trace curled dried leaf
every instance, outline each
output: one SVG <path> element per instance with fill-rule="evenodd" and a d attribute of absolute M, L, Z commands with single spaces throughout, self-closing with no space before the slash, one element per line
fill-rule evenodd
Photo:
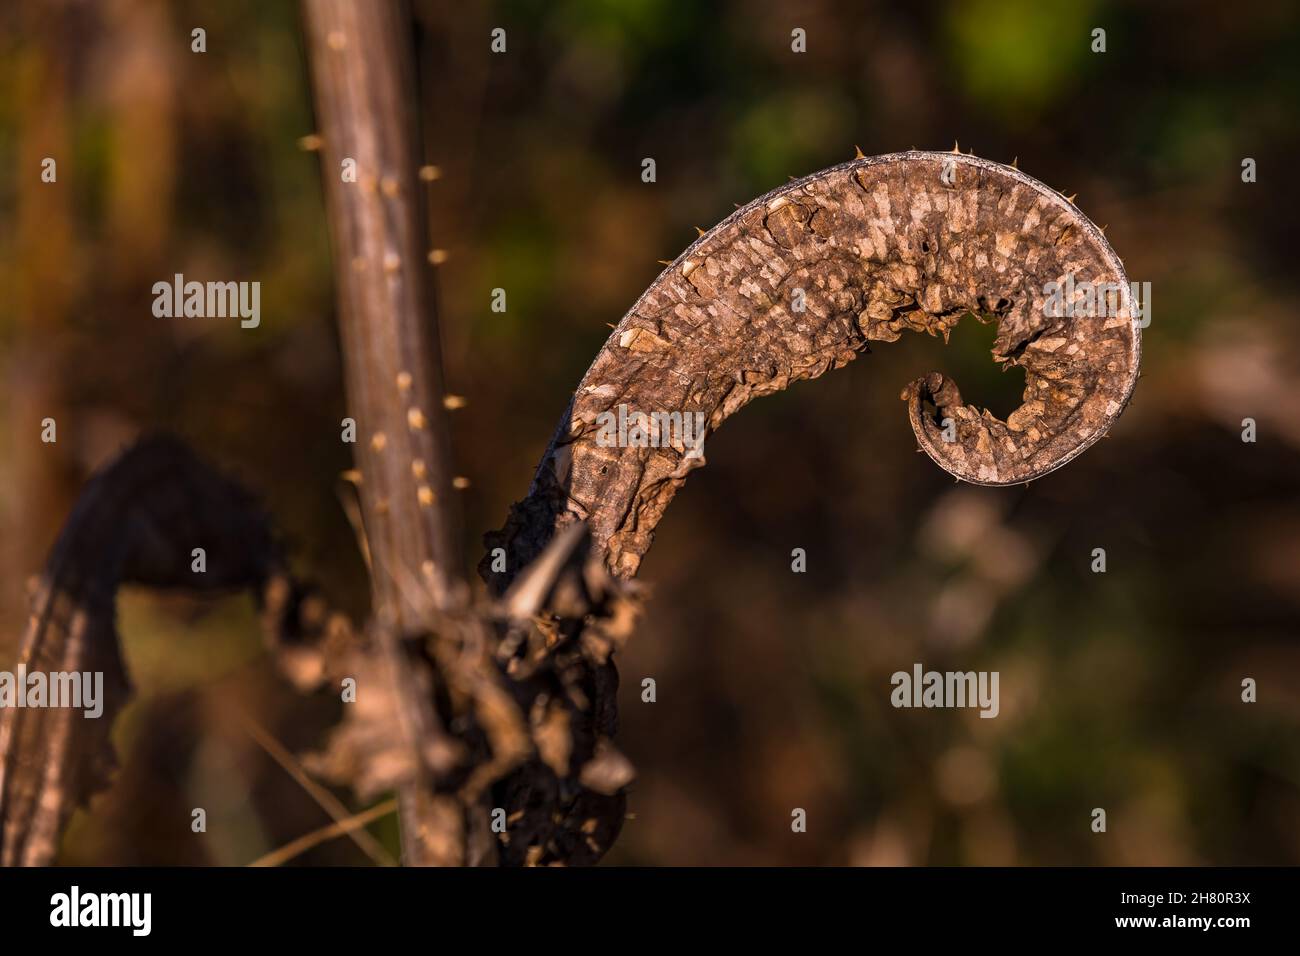
<path fill-rule="evenodd" d="M 1124 408 L 1137 379 L 1141 338 L 1124 269 L 1100 231 L 1066 198 L 1016 169 L 964 154 L 915 151 L 852 161 L 788 184 L 752 202 L 700 237 L 652 284 L 617 326 L 582 380 L 542 461 L 527 499 L 515 505 L 504 529 L 488 537 L 489 546 L 505 546 L 512 569 L 529 563 L 561 527 L 584 520 L 612 572 L 633 577 L 668 503 L 703 457 L 679 445 L 611 445 L 592 424 L 623 406 L 648 413 L 665 410 L 701 414 L 706 434 L 753 399 L 845 365 L 874 341 L 894 341 L 906 330 L 944 336 L 967 314 L 997 321 L 993 360 L 1026 370 L 1023 405 L 1003 421 L 964 403 L 954 382 L 935 371 L 902 391 L 920 447 L 939 465 L 963 481 L 994 485 L 1028 481 L 1060 467 L 1105 434 Z M 1111 308 L 1073 311 L 1050 309 L 1051 287 L 1068 279 L 1079 286 L 1112 290 Z M 486 575 L 499 588 L 509 582 Z"/>
<path fill-rule="evenodd" d="M 264 512 L 241 486 L 197 458 L 178 440 L 158 435 L 139 442 L 90 479 L 63 528 L 34 591 L 30 619 L 22 640 L 19 663 L 31 671 L 103 673 L 102 715 L 88 717 L 81 708 L 0 708 L 0 865 L 47 865 L 53 861 L 62 829 L 74 809 L 107 784 L 116 760 L 110 737 L 114 720 L 131 694 L 115 626 L 117 589 L 128 582 L 154 588 L 217 592 L 249 587 L 260 595 L 268 581 L 282 573 L 281 557 Z M 194 571 L 194 549 L 203 548 L 204 570 Z M 286 613 L 274 618 L 287 627 L 292 615 Z M 276 592 L 287 605 L 288 593 Z"/>

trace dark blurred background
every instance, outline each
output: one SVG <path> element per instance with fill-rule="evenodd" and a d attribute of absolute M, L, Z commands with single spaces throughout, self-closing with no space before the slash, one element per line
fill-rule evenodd
<path fill-rule="evenodd" d="M 1294 285 L 1300 10 L 1292 3 L 989 0 L 943 3 L 538 0 L 506 3 L 415 2 L 426 159 L 441 172 L 428 191 L 449 387 L 469 401 L 453 418 L 470 563 L 526 485 L 573 388 L 609 331 L 668 260 L 740 202 L 855 155 L 952 146 L 1004 161 L 1069 194 L 1106 232 L 1134 280 L 1152 282 L 1152 316 L 1136 398 L 1108 439 L 1050 478 L 1006 491 L 957 485 L 916 450 L 898 390 L 931 368 L 953 374 L 968 399 L 1004 414 L 1016 406 L 1023 375 L 1001 373 L 988 356 L 994 329 L 966 320 L 948 345 L 913 335 L 822 379 L 757 402 L 709 439 L 708 458 L 672 506 L 640 576 L 653 589 L 645 620 L 622 658 L 622 747 L 638 767 L 627 826 L 608 862 L 628 864 L 1251 864 L 1300 862 L 1300 342 Z M 0 660 L 12 662 L 25 617 L 24 580 L 38 569 L 85 476 L 143 429 L 173 429 L 260 492 L 291 543 L 296 563 L 358 617 L 367 607 L 366 574 L 338 493 L 350 451 L 339 439 L 344 406 L 318 157 L 299 142 L 315 131 L 297 5 L 268 1 L 17 0 L 0 18 L 0 396 Z M 242 864 L 330 821 L 248 733 L 239 715 L 248 713 L 295 753 L 318 746 L 339 704 L 296 697 L 270 670 L 248 598 L 211 602 L 127 592 L 119 620 L 137 696 L 115 733 L 123 765 L 116 785 L 73 821 L 62 862 Z M 935 670 L 999 670 L 1002 715 L 891 708 L 889 675 L 918 661 Z M 262 323 L 153 317 L 151 285 L 176 273 L 262 282 Z M 295 863 L 367 863 L 346 838 L 318 846 Z M 190 808 L 207 809 L 208 833 L 190 833 Z M 57 418 L 58 444 L 40 443 L 42 418 Z M 38 179 L 45 156 L 58 159 L 57 186 Z M 488 52 L 492 28 L 507 30 L 507 54 Z M 1107 808 L 1108 833 L 1090 832 L 1092 808 Z M 1242 678 L 1258 680 L 1259 703 L 1240 701 Z M 790 573 L 794 547 L 807 549 L 808 573 Z M 508 312 L 489 310 L 493 287 L 508 290 Z M 794 807 L 808 811 L 807 833 L 790 832 Z M 657 679 L 657 703 L 640 702 L 645 676 Z M 207 30 L 207 53 L 190 52 L 193 28 Z M 1243 158 L 1258 161 L 1258 183 L 1242 183 Z M 644 157 L 657 160 L 657 183 L 641 182 Z M 807 31 L 807 53 L 791 52 L 793 28 Z M 395 851 L 391 817 L 372 828 Z M 1258 442 L 1241 441 L 1245 417 L 1258 421 Z M 1107 573 L 1090 571 L 1096 547 L 1107 549 Z M 1096 27 L 1106 29 L 1106 53 L 1090 52 Z"/>

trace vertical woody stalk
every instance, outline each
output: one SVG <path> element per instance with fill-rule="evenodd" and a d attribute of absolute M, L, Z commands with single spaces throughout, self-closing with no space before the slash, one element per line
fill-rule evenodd
<path fill-rule="evenodd" d="M 355 0 L 303 0 L 308 52 L 322 147 L 324 187 L 331 235 L 348 404 L 357 425 L 356 463 L 365 531 L 370 555 L 374 619 L 393 671 L 412 747 L 417 748 L 435 715 L 406 664 L 402 640 L 428 629 L 431 613 L 463 605 L 468 592 L 459 558 L 451 492 L 451 464 L 438 329 L 425 253 L 426 229 L 418 193 L 415 79 L 408 11 L 404 3 L 372 3 Z M 405 787 L 399 794 L 404 862 L 414 865 L 461 862 L 460 822 L 452 805 L 434 796 L 426 781 Z M 344 181 L 347 160 L 355 162 L 355 181 Z"/>

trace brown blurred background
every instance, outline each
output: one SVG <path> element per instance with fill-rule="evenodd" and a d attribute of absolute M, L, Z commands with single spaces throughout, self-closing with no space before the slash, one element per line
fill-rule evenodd
<path fill-rule="evenodd" d="M 671 508 L 640 576 L 653 589 L 645 622 L 622 657 L 622 748 L 638 766 L 627 826 L 608 862 L 628 864 L 1300 863 L 1300 341 L 1294 286 L 1300 11 L 1291 3 L 986 0 L 946 3 L 533 0 L 504 3 L 415 2 L 427 158 L 443 175 L 428 187 L 434 246 L 449 253 L 438 274 L 449 386 L 470 403 L 453 417 L 470 563 L 525 486 L 572 389 L 613 324 L 696 233 L 764 191 L 854 155 L 951 146 L 1010 163 L 1068 193 L 1106 232 L 1133 279 L 1154 285 L 1137 397 L 1108 440 L 1031 488 L 959 487 L 915 449 L 898 389 L 931 368 L 953 374 L 968 399 L 1004 414 L 1016 405 L 1023 376 L 1001 373 L 988 356 L 994 329 L 966 320 L 948 345 L 916 337 L 880 347 L 842 371 L 756 403 L 709 440 L 708 459 Z M 0 18 L 0 396 L 0 661 L 12 661 L 25 616 L 24 592 L 86 475 L 143 429 L 174 430 L 263 494 L 299 564 L 357 616 L 365 614 L 366 576 L 338 491 L 349 461 L 318 157 L 298 144 L 314 128 L 297 5 L 283 1 L 17 0 Z M 315 747 L 339 710 L 331 698 L 299 699 L 269 671 L 248 598 L 211 602 L 127 592 L 119 606 L 126 657 L 139 693 L 115 734 L 123 765 L 116 785 L 73 821 L 62 863 L 246 863 L 329 820 L 247 733 L 238 715 L 249 713 L 295 753 Z M 1002 715 L 890 708 L 890 674 L 919 661 L 936 670 L 998 670 Z M 262 324 L 152 316 L 152 284 L 174 275 L 261 281 Z M 346 838 L 309 851 L 298 863 L 367 863 Z M 190 833 L 190 808 L 207 809 L 208 833 Z M 489 53 L 491 28 L 507 30 L 507 54 Z M 42 418 L 58 420 L 58 444 L 40 443 Z M 1090 832 L 1092 807 L 1108 809 L 1108 833 Z M 1243 677 L 1259 681 L 1259 703 L 1240 702 Z M 57 158 L 58 184 L 39 181 L 45 156 Z M 793 547 L 807 549 L 808 573 L 790 573 Z M 657 679 L 658 702 L 641 703 L 641 678 Z M 493 287 L 507 289 L 508 312 L 489 311 Z M 793 808 L 808 810 L 808 833 L 791 833 Z M 1241 182 L 1242 158 L 1258 161 L 1258 183 Z M 790 52 L 793 28 L 807 30 L 807 54 Z M 1090 572 L 1095 547 L 1107 549 L 1107 574 Z M 641 182 L 642 158 L 657 160 L 657 183 Z M 193 28 L 206 29 L 207 53 L 190 52 Z M 1244 417 L 1258 421 L 1258 442 L 1242 443 Z M 1095 27 L 1107 30 L 1107 53 L 1090 52 Z M 372 830 L 396 850 L 391 817 Z"/>

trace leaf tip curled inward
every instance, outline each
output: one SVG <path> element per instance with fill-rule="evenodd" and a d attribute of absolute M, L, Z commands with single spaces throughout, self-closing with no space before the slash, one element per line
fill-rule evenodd
<path fill-rule="evenodd" d="M 703 456 L 671 442 L 608 442 L 593 424 L 625 410 L 700 416 L 702 438 L 749 401 L 851 362 L 874 341 L 895 341 L 907 330 L 944 336 L 967 314 L 998 323 L 993 360 L 1026 370 L 1023 404 L 1003 421 L 963 402 L 956 382 L 935 371 L 902 390 L 919 447 L 959 480 L 990 486 L 1032 481 L 1066 463 L 1104 435 L 1125 407 L 1136 380 L 1141 349 L 1133 298 L 1122 264 L 1100 231 L 1066 197 L 1014 168 L 954 150 L 950 152 L 914 151 L 857 159 L 792 182 L 746 205 L 700 237 L 650 286 L 618 325 L 583 379 L 525 499 L 516 505 L 505 528 L 489 540 L 508 549 L 514 569 L 531 561 L 559 528 L 583 519 L 614 573 L 634 576 L 667 504 Z"/>

